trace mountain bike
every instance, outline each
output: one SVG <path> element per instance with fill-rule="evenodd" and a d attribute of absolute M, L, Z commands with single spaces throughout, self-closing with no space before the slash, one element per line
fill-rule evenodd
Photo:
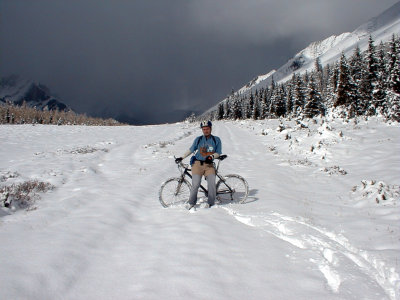
<path fill-rule="evenodd" d="M 218 178 L 216 185 L 216 198 L 217 204 L 232 203 L 244 203 L 247 198 L 249 189 L 247 181 L 242 176 L 235 174 L 222 175 L 218 172 L 219 168 L 220 162 L 227 158 L 227 155 L 222 155 L 216 159 L 218 161 L 217 165 L 213 162 L 216 173 L 216 178 Z M 184 164 L 182 161 L 176 164 L 181 175 L 178 177 L 173 177 L 168 179 L 164 182 L 162 184 L 159 191 L 159 200 L 163 207 L 168 207 L 178 205 L 182 205 L 188 202 L 191 188 L 191 184 L 186 178 L 192 178 L 191 170 L 188 164 Z M 199 190 L 206 198 L 208 195 L 208 191 L 201 183 Z"/>

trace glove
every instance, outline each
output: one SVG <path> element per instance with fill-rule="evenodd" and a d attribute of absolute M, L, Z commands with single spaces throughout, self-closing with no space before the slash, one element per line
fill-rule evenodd
<path fill-rule="evenodd" d="M 210 164 L 213 162 L 213 158 L 210 154 L 210 156 L 207 156 L 205 160 L 205 163 Z"/>
<path fill-rule="evenodd" d="M 179 157 L 175 159 L 175 163 L 177 164 L 181 162 L 183 159 L 182 157 Z"/>

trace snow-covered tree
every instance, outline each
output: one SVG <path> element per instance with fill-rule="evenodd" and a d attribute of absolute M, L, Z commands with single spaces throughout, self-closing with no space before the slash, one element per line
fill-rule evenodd
<path fill-rule="evenodd" d="M 375 115 L 376 111 L 375 106 L 373 102 L 373 94 L 377 79 L 378 66 L 376 54 L 376 48 L 373 40 L 371 35 L 368 42 L 368 48 L 366 54 L 366 72 L 362 82 L 361 90 L 362 96 L 366 102 L 366 115 Z"/>
<path fill-rule="evenodd" d="M 388 80 L 387 89 L 388 87 L 386 105 L 389 107 L 388 112 L 388 117 L 399 122 L 400 122 L 400 40 L 398 37 L 396 41 L 394 34 L 389 44 L 388 63 Z"/>
<path fill-rule="evenodd" d="M 306 103 L 304 108 L 303 115 L 308 118 L 312 118 L 317 115 L 324 115 L 324 110 L 322 104 L 322 98 L 317 86 L 315 76 L 319 76 L 316 74 L 311 74 L 310 79 L 308 87 L 308 92 L 307 103 Z"/>
<path fill-rule="evenodd" d="M 356 87 L 356 92 L 354 96 L 356 115 L 363 115 L 365 112 L 367 106 L 362 96 L 361 86 L 363 79 L 366 75 L 365 74 L 365 65 L 363 57 L 360 50 L 358 44 L 349 62 L 350 66 L 351 74 L 353 81 Z"/>
<path fill-rule="evenodd" d="M 293 110 L 296 115 L 297 113 L 297 115 L 301 113 L 304 107 L 306 100 L 306 87 L 303 78 L 299 75 L 294 75 L 295 77 L 295 83 L 293 97 Z"/>
<path fill-rule="evenodd" d="M 356 87 L 352 77 L 350 73 L 350 68 L 347 60 L 343 52 L 340 59 L 339 68 L 339 78 L 337 90 L 337 97 L 333 107 L 343 106 L 347 109 L 347 113 L 349 117 L 354 117 L 356 109 Z"/>
<path fill-rule="evenodd" d="M 217 112 L 217 120 L 222 120 L 224 117 L 224 107 L 223 103 L 219 103 L 218 105 Z"/>
<path fill-rule="evenodd" d="M 379 49 L 377 53 L 376 72 L 376 76 L 374 84 L 373 97 L 373 104 L 375 111 L 387 115 L 387 112 L 385 103 L 386 99 L 387 83 L 387 70 L 385 60 L 385 56 L 383 43 L 381 42 Z"/>

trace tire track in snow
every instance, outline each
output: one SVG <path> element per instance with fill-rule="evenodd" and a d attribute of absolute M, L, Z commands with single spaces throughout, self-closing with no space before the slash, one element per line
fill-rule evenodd
<path fill-rule="evenodd" d="M 296 218 L 286 216 L 276 212 L 273 212 L 266 216 L 258 215 L 241 214 L 231 208 L 225 207 L 221 207 L 225 210 L 238 221 L 248 226 L 255 227 L 275 236 L 280 239 L 287 242 L 296 247 L 303 250 L 311 250 L 314 254 L 310 261 L 316 265 L 325 278 L 329 286 L 333 292 L 338 293 L 342 284 L 347 280 L 351 280 L 360 272 L 369 278 L 370 284 L 375 284 L 381 288 L 389 299 L 396 300 L 400 296 L 398 286 L 400 278 L 395 269 L 388 266 L 382 261 L 378 259 L 366 250 L 360 249 L 350 243 L 348 239 L 341 234 L 335 233 L 308 223 L 305 219 L 300 217 Z M 349 266 L 349 262 L 351 263 L 350 274 L 340 274 L 340 265 L 345 265 Z"/>

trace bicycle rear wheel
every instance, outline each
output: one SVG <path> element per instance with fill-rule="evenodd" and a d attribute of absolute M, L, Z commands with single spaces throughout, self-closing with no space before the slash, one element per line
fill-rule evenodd
<path fill-rule="evenodd" d="M 183 204 L 187 202 L 189 198 L 191 186 L 187 180 L 179 178 L 170 178 L 163 183 L 159 191 L 159 201 L 164 207 L 168 207 L 174 205 L 178 205 Z"/>
<path fill-rule="evenodd" d="M 246 201 L 248 194 L 248 183 L 244 178 L 239 175 L 233 174 L 222 176 L 224 177 L 218 181 L 216 188 L 217 190 L 217 198 L 222 202 L 228 202 L 243 203 Z"/>

